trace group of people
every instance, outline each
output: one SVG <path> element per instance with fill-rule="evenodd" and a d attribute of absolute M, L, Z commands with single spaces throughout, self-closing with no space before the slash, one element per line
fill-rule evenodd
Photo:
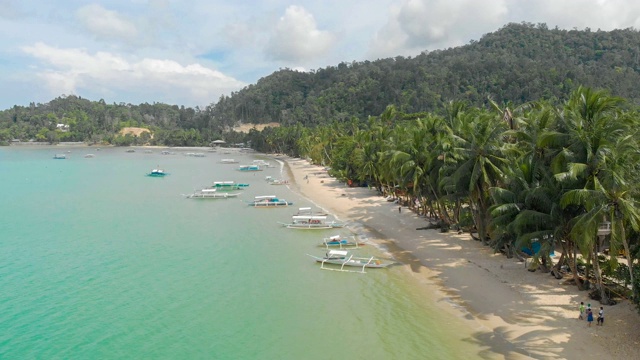
<path fill-rule="evenodd" d="M 593 312 L 591 308 L 591 304 L 589 303 L 585 309 L 584 302 L 581 302 L 579 308 L 579 313 L 580 311 L 579 318 L 580 320 L 584 320 L 586 314 L 586 319 L 588 323 L 588 326 L 591 327 L 592 321 L 593 323 L 594 317 Z M 597 324 L 598 325 L 602 326 L 604 323 L 604 311 L 602 305 L 598 311 Z"/>

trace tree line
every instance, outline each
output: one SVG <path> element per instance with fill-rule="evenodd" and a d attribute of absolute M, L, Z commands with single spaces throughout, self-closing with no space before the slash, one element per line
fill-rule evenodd
<path fill-rule="evenodd" d="M 491 107 L 477 107 L 461 101 L 450 102 L 437 112 L 404 113 L 395 106 L 389 106 L 379 115 L 363 121 L 356 119 L 314 127 L 293 126 L 267 129 L 250 134 L 254 145 L 259 151 L 284 153 L 330 167 L 330 174 L 350 184 L 372 186 L 384 195 L 396 197 L 419 213 L 433 217 L 436 227 L 470 232 L 475 239 L 509 257 L 524 256 L 523 249 L 533 249 L 529 269 L 546 271 L 559 276 L 566 268 L 579 288 L 586 289 L 592 282 L 596 290 L 590 295 L 607 305 L 614 295 L 630 297 L 638 304 L 640 284 L 640 214 L 637 176 L 640 164 L 639 113 L 628 107 L 628 102 L 605 91 L 579 87 L 563 102 L 537 101 L 515 106 L 501 106 L 490 100 Z M 559 249 L 558 263 L 551 262 L 551 254 Z M 620 263 L 618 255 L 622 255 L 630 266 Z M 630 284 L 632 293 L 625 291 Z"/>

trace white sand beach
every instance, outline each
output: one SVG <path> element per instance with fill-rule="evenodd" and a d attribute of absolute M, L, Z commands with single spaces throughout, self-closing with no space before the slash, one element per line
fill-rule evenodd
<path fill-rule="evenodd" d="M 440 299 L 434 306 L 441 306 L 444 310 L 457 312 L 459 316 L 473 322 L 477 329 L 472 340 L 487 346 L 487 358 L 526 359 L 638 359 L 640 351 L 640 316 L 634 306 L 627 302 L 605 307 L 605 326 L 587 326 L 587 322 L 578 320 L 578 306 L 580 302 L 591 303 L 595 310 L 601 305 L 589 299 L 586 291 L 578 291 L 574 285 L 566 285 L 549 274 L 527 272 L 524 263 L 493 252 L 466 234 L 442 233 L 437 230 L 415 230 L 428 225 L 428 220 L 417 215 L 405 207 L 398 211 L 398 205 L 387 201 L 372 189 L 362 188 L 350 188 L 327 175 L 322 167 L 309 164 L 306 160 L 275 156 L 287 164 L 292 178 L 289 186 L 341 220 L 356 224 L 358 231 L 387 250 L 394 258 L 404 264 L 402 268 L 408 275 L 418 277 L 428 290 L 437 293 Z"/>

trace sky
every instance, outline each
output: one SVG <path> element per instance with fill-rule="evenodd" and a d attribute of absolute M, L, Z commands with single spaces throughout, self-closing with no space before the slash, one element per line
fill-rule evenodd
<path fill-rule="evenodd" d="M 631 0 L 327 0 L 320 1 L 248 0 L 111 0 L 84 1 L 78 0 L 0 0 L 0 109 L 46 102 L 63 95 L 75 95 L 95 101 L 102 99 L 108 103 L 163 103 L 203 108 L 280 69 L 285 68 L 308 71 L 347 62 L 369 60 L 399 56 L 416 56 L 422 52 L 465 45 L 512 22 L 546 23 L 549 28 L 607 30 L 626 28 L 640 29 L 640 2 Z"/>

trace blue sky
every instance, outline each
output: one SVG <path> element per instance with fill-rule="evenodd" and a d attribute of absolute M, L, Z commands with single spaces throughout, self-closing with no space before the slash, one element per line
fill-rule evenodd
<path fill-rule="evenodd" d="M 359 0 L 290 1 L 148 0 L 79 1 L 0 0 L 0 109 L 37 102 L 45 103 L 59 96 L 72 94 L 93 100 L 103 99 L 108 103 L 144 103 L 161 102 L 201 108 L 216 102 L 221 95 L 227 95 L 281 68 L 291 68 L 306 71 L 340 63 L 398 56 L 414 56 L 425 50 L 442 49 L 466 44 L 511 22 L 547 23 L 549 27 L 610 30 L 616 28 L 640 28 L 640 2 L 628 0 Z"/>

